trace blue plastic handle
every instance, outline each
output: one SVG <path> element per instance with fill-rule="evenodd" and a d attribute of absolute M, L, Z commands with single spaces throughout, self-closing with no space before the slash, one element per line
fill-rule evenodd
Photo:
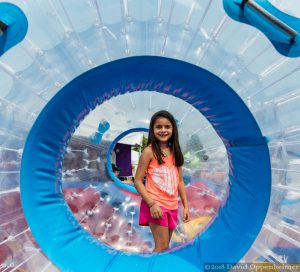
<path fill-rule="evenodd" d="M 273 45 L 276 50 L 281 54 L 288 57 L 300 57 L 300 43 L 299 39 L 300 27 L 300 19 L 289 15 L 281 11 L 275 7 L 267 0 L 223 0 L 223 5 L 225 10 L 230 17 L 235 20 L 252 26 L 263 32 Z"/>
<path fill-rule="evenodd" d="M 4 54 L 8 50 L 14 46 L 22 41 L 26 35 L 28 28 L 28 23 L 27 19 L 25 15 L 21 9 L 15 5 L 8 3 L 0 3 L 0 20 L 4 26 L 1 32 L 0 39 L 0 56 Z"/>

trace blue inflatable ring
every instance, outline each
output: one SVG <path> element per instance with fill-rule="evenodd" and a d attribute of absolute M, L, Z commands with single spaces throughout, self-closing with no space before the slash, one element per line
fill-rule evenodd
<path fill-rule="evenodd" d="M 116 184 L 121 188 L 134 193 L 137 194 L 137 191 L 134 186 L 129 185 L 122 182 L 119 178 L 114 175 L 111 162 L 112 152 L 113 151 L 116 144 L 123 138 L 127 135 L 131 133 L 138 132 L 148 132 L 149 130 L 148 128 L 144 128 L 140 127 L 141 128 L 135 128 L 125 131 L 119 135 L 114 140 L 110 145 L 108 150 L 106 163 L 106 167 L 109 175 Z"/>
<path fill-rule="evenodd" d="M 256 122 L 247 107 L 235 92 L 221 80 L 210 72 L 188 63 L 172 59 L 151 56 L 143 56 L 117 60 L 95 68 L 77 77 L 56 94 L 41 112 L 31 130 L 24 148 L 21 169 L 21 199 L 25 215 L 33 235 L 45 254 L 63 271 L 93 272 L 98 271 L 121 271 L 125 269 L 132 272 L 149 271 L 158 271 L 189 272 L 206 270 L 210 263 L 237 263 L 250 247 L 260 230 L 268 208 L 271 184 L 270 160 L 267 144 Z M 203 234 L 184 246 L 164 253 L 148 254 L 130 254 L 115 250 L 98 241 L 82 228 L 73 215 L 63 197 L 61 181 L 61 169 L 65 150 L 72 135 L 81 120 L 94 108 L 113 96 L 140 90 L 153 90 L 181 98 L 195 107 L 207 118 L 223 141 L 227 149 L 230 166 L 230 193 L 226 203 L 220 210 L 216 219 Z"/>

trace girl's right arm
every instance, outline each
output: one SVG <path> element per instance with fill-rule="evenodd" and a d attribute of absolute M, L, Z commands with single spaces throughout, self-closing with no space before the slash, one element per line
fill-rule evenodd
<path fill-rule="evenodd" d="M 143 183 L 143 180 L 145 176 L 148 166 L 150 162 L 153 157 L 153 155 L 151 147 L 146 147 L 143 152 L 140 158 L 139 162 L 134 181 L 134 185 L 136 189 L 148 206 L 149 206 L 151 215 L 154 218 L 161 218 L 162 214 L 162 212 L 160 208 L 151 198 L 147 192 L 145 187 Z"/>

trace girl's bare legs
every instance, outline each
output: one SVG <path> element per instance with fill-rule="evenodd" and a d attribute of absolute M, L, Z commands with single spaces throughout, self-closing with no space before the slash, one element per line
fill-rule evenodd
<path fill-rule="evenodd" d="M 155 244 L 155 248 L 154 248 L 153 252 L 159 252 L 167 250 L 169 248 L 169 244 L 173 231 L 167 227 L 162 226 L 149 222 L 149 224 L 151 231 L 152 232 Z"/>
<path fill-rule="evenodd" d="M 171 239 L 173 233 L 173 229 L 170 229 L 169 227 L 169 244 Z"/>

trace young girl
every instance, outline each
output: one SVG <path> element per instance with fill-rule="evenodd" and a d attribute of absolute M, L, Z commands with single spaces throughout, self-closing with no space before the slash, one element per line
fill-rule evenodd
<path fill-rule="evenodd" d="M 170 241 L 173 231 L 176 227 L 177 223 L 178 197 L 178 192 L 184 208 L 183 213 L 183 222 L 189 221 L 189 210 L 182 174 L 182 166 L 184 162 L 183 154 L 182 154 L 179 143 L 178 131 L 175 119 L 168 111 L 159 111 L 152 116 L 150 123 L 148 139 L 148 144 L 141 155 L 138 167 L 136 172 L 134 185 L 138 192 L 142 198 L 140 210 L 139 224 L 145 226 L 149 225 L 155 242 L 155 247 L 153 252 L 160 252 L 168 249 Z M 145 187 L 142 181 L 147 173 Z"/>

